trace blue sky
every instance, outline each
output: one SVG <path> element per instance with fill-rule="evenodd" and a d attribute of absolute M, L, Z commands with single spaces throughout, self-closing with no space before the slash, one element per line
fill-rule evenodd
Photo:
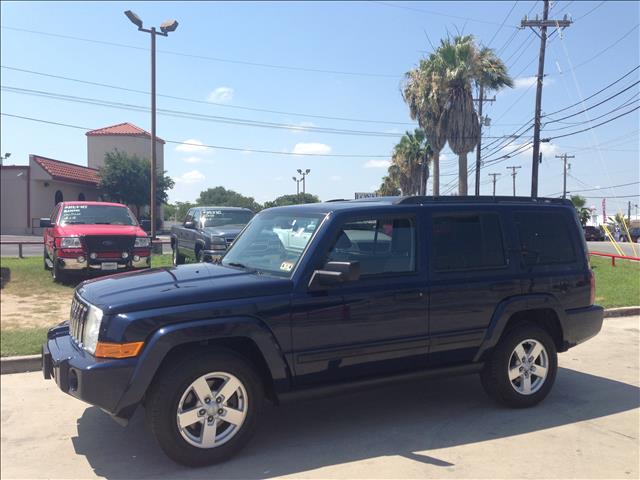
<path fill-rule="evenodd" d="M 414 128 L 399 91 L 402 77 L 441 37 L 461 31 L 498 50 L 516 81 L 516 88 L 497 93 L 496 103 L 484 105 L 493 125 L 483 130 L 485 145 L 495 137 L 511 134 L 533 117 L 535 89 L 531 77 L 536 74 L 539 40 L 528 30 L 514 29 L 527 12 L 542 14 L 542 2 L 510 2 L 128 2 L 2 2 L 1 59 L 4 66 L 147 91 L 149 80 L 148 35 L 140 34 L 122 13 L 132 8 L 150 26 L 175 17 L 181 26 L 167 38 L 158 38 L 158 93 L 197 100 L 193 103 L 159 96 L 157 108 L 293 126 L 298 128 L 268 128 L 158 115 L 158 135 L 165 139 L 247 149 L 351 155 L 356 157 L 310 157 L 192 148 L 167 143 L 165 150 L 165 167 L 177 183 L 170 200 L 193 200 L 206 187 L 222 185 L 264 201 L 296 190 L 292 177 L 298 168 L 311 168 L 306 190 L 323 198 L 352 198 L 355 191 L 373 191 L 385 173 L 390 152 L 403 130 Z M 552 2 L 551 18 L 569 13 L 576 22 L 548 43 L 543 112 L 552 112 L 581 101 L 639 65 L 639 2 L 573 2 Z M 602 195 L 607 197 L 608 213 L 640 201 L 638 184 L 600 190 L 595 188 L 638 182 L 639 115 L 636 111 L 606 125 L 544 145 L 540 177 L 540 194 L 556 194 L 562 190 L 562 161 L 553 157 L 564 152 L 577 156 L 571 162 L 568 190 L 578 190 L 600 209 Z M 86 165 L 86 138 L 81 130 L 1 116 L 1 152 L 11 151 L 11 163 L 26 164 L 31 153 Z M 149 130 L 149 113 L 58 100 L 2 91 L 1 112 L 95 128 L 127 121 Z M 56 79 L 2 68 L 2 85 L 148 107 L 148 95 Z M 637 105 L 638 84 L 609 102 L 566 120 L 575 124 L 554 123 L 542 137 L 571 132 L 602 122 Z M 531 152 L 526 152 L 482 169 L 482 192 L 491 194 L 490 172 L 500 173 L 496 193 L 511 194 L 511 178 L 505 166 L 518 164 L 517 191 L 525 195 L 530 191 Z M 583 105 L 588 107 L 638 81 L 638 70 Z M 443 186 L 455 179 L 457 159 L 445 148 L 442 160 Z M 98 41 L 89 42 L 14 29 L 73 36 Z M 489 158 L 496 158 L 523 143 L 521 138 Z M 356 119 L 351 121 L 300 116 L 292 113 Z M 290 113 L 257 112 L 236 107 L 249 107 Z M 579 104 L 561 115 L 577 113 L 584 108 Z M 273 68 L 246 63 L 269 64 L 295 68 Z M 312 129 L 341 129 L 340 134 Z M 594 119 L 626 103 L 615 113 Z"/>

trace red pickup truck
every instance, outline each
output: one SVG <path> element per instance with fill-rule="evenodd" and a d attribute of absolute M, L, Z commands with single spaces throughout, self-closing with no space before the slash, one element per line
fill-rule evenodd
<path fill-rule="evenodd" d="M 62 202 L 56 205 L 50 218 L 40 219 L 40 226 L 44 228 L 44 268 L 51 271 L 54 281 L 63 282 L 72 274 L 87 275 L 96 273 L 109 273 L 150 267 L 150 240 L 146 233 L 142 230 L 133 214 L 127 206 L 116 203 L 79 201 L 75 202 Z"/>

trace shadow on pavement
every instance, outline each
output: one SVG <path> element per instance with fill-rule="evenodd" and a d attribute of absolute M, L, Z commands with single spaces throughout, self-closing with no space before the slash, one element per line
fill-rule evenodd
<path fill-rule="evenodd" d="M 433 466 L 435 476 L 439 468 L 453 466 L 447 459 L 428 456 L 427 451 L 528 433 L 632 410 L 640 406 L 640 388 L 605 378 L 561 368 L 553 390 L 544 402 L 535 408 L 535 414 L 499 407 L 485 396 L 477 376 L 471 376 L 416 382 L 284 405 L 278 408 L 267 405 L 256 436 L 240 454 L 223 464 L 200 469 L 183 468 L 166 458 L 144 426 L 144 412 L 140 408 L 127 428 L 122 428 L 95 407 L 87 408 L 78 422 L 78 436 L 72 439 L 76 453 L 85 456 L 97 475 L 109 478 L 259 478 L 296 474 L 321 467 L 383 456 L 400 456 Z"/>

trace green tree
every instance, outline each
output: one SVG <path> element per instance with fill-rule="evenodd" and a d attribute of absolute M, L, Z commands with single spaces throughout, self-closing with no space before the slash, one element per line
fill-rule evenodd
<path fill-rule="evenodd" d="M 186 215 L 187 211 L 191 208 L 195 206 L 195 204 L 188 202 L 180 202 L 178 201 L 173 204 L 167 204 L 164 209 L 164 219 L 166 220 L 181 221 Z"/>
<path fill-rule="evenodd" d="M 140 207 L 149 205 L 150 193 L 150 173 L 151 169 L 150 162 L 146 159 L 142 159 L 134 155 L 129 155 L 116 149 L 105 154 L 104 164 L 99 170 L 100 183 L 99 187 L 110 200 L 135 206 L 138 218 Z M 156 175 L 156 201 L 158 205 L 167 203 L 168 198 L 167 191 L 173 188 L 174 182 L 165 171 Z"/>
<path fill-rule="evenodd" d="M 297 195 L 298 194 L 291 194 L 285 195 L 278 197 L 272 201 L 268 201 L 264 203 L 263 208 L 270 208 L 280 206 L 295 205 L 300 204 L 317 203 L 321 200 L 315 195 L 307 193 L 301 194 Z"/>
<path fill-rule="evenodd" d="M 263 208 L 257 203 L 253 197 L 248 197 L 232 190 L 228 190 L 222 186 L 218 186 L 201 192 L 199 197 L 196 201 L 197 205 L 206 206 L 228 206 L 248 208 L 256 212 Z"/>
<path fill-rule="evenodd" d="M 380 187 L 376 193 L 381 196 L 396 196 L 401 195 L 401 191 L 398 185 L 393 178 L 389 175 L 383 177 L 382 183 Z"/>
<path fill-rule="evenodd" d="M 586 199 L 579 195 L 574 195 L 570 197 L 571 201 L 576 209 L 580 222 L 584 227 L 591 217 L 591 213 L 589 209 L 585 207 L 586 203 Z"/>
<path fill-rule="evenodd" d="M 467 154 L 473 150 L 478 142 L 480 131 L 479 120 L 474 107 L 472 93 L 473 86 L 489 90 L 497 90 L 506 86 L 513 87 L 513 81 L 509 76 L 505 65 L 490 48 L 478 48 L 472 35 L 442 39 L 440 46 L 415 69 L 407 73 L 403 93 L 411 114 L 426 132 L 434 153 L 434 176 L 439 175 L 439 153 L 446 141 L 459 160 L 459 195 L 467 195 L 467 179 L 468 175 Z M 434 196 L 439 194 L 439 188 L 434 177 Z"/>

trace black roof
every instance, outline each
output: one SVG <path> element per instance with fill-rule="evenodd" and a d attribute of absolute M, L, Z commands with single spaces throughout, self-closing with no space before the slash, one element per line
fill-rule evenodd
<path fill-rule="evenodd" d="M 496 204 L 539 205 L 559 205 L 572 206 L 571 200 L 566 199 L 537 197 L 539 198 L 506 196 L 389 196 L 387 197 L 372 197 L 353 200 L 340 199 L 330 200 L 325 202 L 276 207 L 276 209 L 303 209 L 316 213 L 327 213 L 335 211 L 376 208 L 381 206 L 418 205 L 463 205 Z"/>

